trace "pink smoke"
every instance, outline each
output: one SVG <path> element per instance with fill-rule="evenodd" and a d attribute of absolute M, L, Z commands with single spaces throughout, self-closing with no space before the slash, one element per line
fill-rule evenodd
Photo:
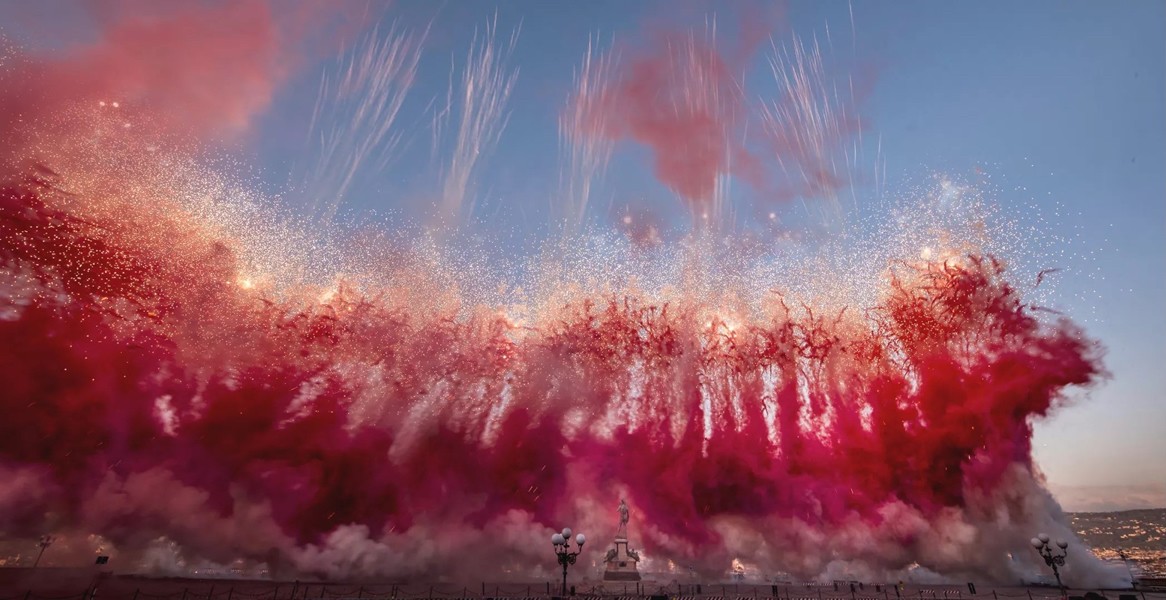
<path fill-rule="evenodd" d="M 42 115 L 51 115 L 57 123 L 37 123 L 37 136 L 43 137 L 51 127 L 64 127 L 60 121 L 69 109 L 115 103 L 135 110 L 138 120 L 161 131 L 205 138 L 244 132 L 254 117 L 269 106 L 276 89 L 297 69 L 322 51 L 333 53 L 366 19 L 351 8 L 338 9 L 324 2 L 299 3 L 276 11 L 276 6 L 264 0 L 219 3 L 93 2 L 93 11 L 101 27 L 95 44 L 65 50 L 63 55 L 16 58 L 0 77 L 7 91 L 0 95 L 0 126 L 10 133 L 24 131 Z"/>
<path fill-rule="evenodd" d="M 388 301 L 341 289 L 325 303 L 279 300 L 238 287 L 234 251 L 180 216 L 147 225 L 170 243 L 156 246 L 125 245 L 123 236 L 144 227 L 130 205 L 111 220 L 84 221 L 59 208 L 51 175 L 10 183 L 0 194 L 0 258 L 16 291 L 5 297 L 0 370 L 6 389 L 0 435 L 4 464 L 50 481 L 35 502 L 70 526 L 130 545 L 147 533 L 168 536 L 203 556 L 264 558 L 268 547 L 250 548 L 217 525 L 190 526 L 190 518 L 232 521 L 261 508 L 270 545 L 289 556 L 326 543 L 340 529 L 359 526 L 370 536 L 398 536 L 451 523 L 484 533 L 510 515 L 525 515 L 521 531 L 536 533 L 572 520 L 575 501 L 622 488 L 643 518 L 645 551 L 701 564 L 714 573 L 737 543 L 724 527 L 727 518 L 799 523 L 828 532 L 860 522 L 878 532 L 890 505 L 930 523 L 954 511 L 978 511 L 979 499 L 1015 485 L 1016 469 L 1031 473 L 1031 419 L 1056 407 L 1068 386 L 1090 385 L 1100 374 L 1097 347 L 1068 322 L 1043 323 L 1024 306 L 995 261 L 972 257 L 957 266 L 909 268 L 888 283 L 886 298 L 870 316 L 796 314 L 777 298 L 765 316 L 733 323 L 708 316 L 697 297 L 664 307 L 637 295 L 594 295 L 569 304 L 520 335 L 505 317 L 489 311 L 462 318 L 417 313 Z M 136 492 L 124 487 L 141 477 L 163 477 L 176 492 L 122 513 L 86 511 L 92 498 L 116 492 L 129 502 Z M 889 569 L 929 559 L 906 550 L 882 560 Z M 498 560 L 526 549 L 524 532 L 515 546 L 500 543 Z M 418 572 L 440 571 L 440 550 L 433 564 L 412 567 Z M 6 523 L 33 534 L 42 522 Z M 927 530 L 889 541 L 902 548 Z M 784 525 L 774 530 L 772 544 L 791 531 Z M 636 403 L 634 420 L 619 416 Z"/>
<path fill-rule="evenodd" d="M 650 47 L 636 51 L 610 88 L 596 88 L 601 94 L 591 100 L 603 105 L 589 112 L 592 122 L 581 123 L 582 135 L 597 135 L 617 140 L 628 139 L 647 146 L 653 152 L 655 176 L 699 212 L 707 208 L 712 199 L 717 178 L 732 173 L 758 181 L 757 162 L 740 141 L 740 129 L 748 110 L 741 74 L 768 30 L 771 20 L 743 19 L 741 35 L 736 50 L 725 54 L 718 46 L 714 30 L 703 35 L 670 32 L 657 35 Z"/>

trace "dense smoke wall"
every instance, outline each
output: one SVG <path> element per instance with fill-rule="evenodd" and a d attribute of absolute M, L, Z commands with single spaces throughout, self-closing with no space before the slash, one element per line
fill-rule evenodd
<path fill-rule="evenodd" d="M 1047 494 L 1037 485 L 1031 461 L 1031 420 L 1055 407 L 1067 386 L 1091 384 L 1099 374 L 1096 347 L 1069 322 L 1038 320 L 990 257 L 911 265 L 888 277 L 881 302 L 867 313 L 794 311 L 776 294 L 757 316 L 727 319 L 696 297 L 660 303 L 631 291 L 579 297 L 520 327 L 494 309 L 415 312 L 388 288 L 375 297 L 343 289 L 314 302 L 241 286 L 230 246 L 180 218 L 139 222 L 131 205 L 99 221 L 69 211 L 87 200 L 61 192 L 67 183 L 46 173 L 5 187 L 1 236 L 5 272 L 3 336 L 5 505 L 10 527 L 33 535 L 51 513 L 59 526 L 99 533 L 118 546 L 135 547 L 164 534 L 193 554 L 225 562 L 236 556 L 263 558 L 274 547 L 304 570 L 418 573 L 441 570 L 449 553 L 473 541 L 496 549 L 490 560 L 523 564 L 540 556 L 546 532 L 566 521 L 604 532 L 612 498 L 625 494 L 637 509 L 639 534 L 648 553 L 716 572 L 736 557 L 810 577 L 852 563 L 875 574 L 916 563 L 940 572 L 965 570 L 1009 581 L 1030 531 L 1014 526 L 1047 520 Z"/>

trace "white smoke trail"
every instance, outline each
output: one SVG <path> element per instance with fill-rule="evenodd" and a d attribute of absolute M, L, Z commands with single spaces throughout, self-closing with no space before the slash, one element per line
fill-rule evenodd
<path fill-rule="evenodd" d="M 795 35 L 790 45 L 780 47 L 772 43 L 768 61 L 773 78 L 781 88 L 777 99 L 764 102 L 761 112 L 763 129 L 775 146 L 775 159 L 783 174 L 793 186 L 793 192 L 805 202 L 806 198 L 818 198 L 818 215 L 824 223 L 838 222 L 842 212 L 837 193 L 843 181 L 850 182 L 858 146 L 848 151 L 839 143 L 849 134 L 848 123 L 852 117 L 836 86 L 827 80 L 820 48 L 816 37 L 808 47 Z"/>
<path fill-rule="evenodd" d="M 681 77 L 676 89 L 684 90 L 680 98 L 675 98 L 674 110 L 679 114 L 707 117 L 723 127 L 718 134 L 725 140 L 730 139 L 737 115 L 732 114 L 734 107 L 738 106 L 744 94 L 743 82 L 728 73 L 717 52 L 717 23 L 715 17 L 706 22 L 703 38 L 698 38 L 695 31 L 690 31 L 673 57 L 677 63 L 671 71 Z M 723 143 L 718 145 L 724 150 L 722 167 L 717 174 L 712 195 L 703 213 L 693 215 L 695 223 L 725 225 L 727 221 L 728 198 L 731 191 L 730 176 L 733 144 Z"/>
<path fill-rule="evenodd" d="M 331 221 L 353 185 L 363 176 L 384 170 L 396 156 L 402 141 L 401 132 L 395 128 L 398 114 L 415 80 L 422 45 L 428 33 L 412 34 L 394 26 L 384 33 L 375 28 L 332 70 L 322 75 L 309 128 L 309 155 L 312 166 L 304 181 L 305 189 L 311 196 L 317 218 L 324 222 Z"/>
<path fill-rule="evenodd" d="M 433 126 L 435 143 L 441 139 L 450 119 L 457 117 L 457 130 L 449 160 L 441 175 L 442 189 L 438 218 L 446 227 L 455 228 L 459 222 L 473 213 L 474 203 L 467 197 L 475 170 L 485 156 L 495 148 L 508 122 L 507 103 L 518 76 L 517 68 L 510 70 L 507 65 L 518 38 L 520 28 L 515 28 L 506 43 L 500 47 L 496 46 L 497 16 L 486 26 L 484 32 L 475 31 L 463 69 L 457 96 L 452 79 L 444 108 L 436 113 Z"/>
<path fill-rule="evenodd" d="M 592 186 L 605 175 L 616 141 L 603 133 L 605 108 L 611 103 L 613 94 L 611 86 L 618 67 L 619 57 L 613 50 L 599 51 L 597 41 L 589 38 L 587 51 L 574 79 L 575 88 L 559 121 L 559 135 L 561 150 L 564 159 L 563 206 L 561 212 L 566 235 L 576 234 L 584 224 L 592 193 Z"/>

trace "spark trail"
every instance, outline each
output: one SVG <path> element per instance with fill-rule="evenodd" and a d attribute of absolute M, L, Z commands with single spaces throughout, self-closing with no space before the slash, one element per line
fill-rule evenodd
<path fill-rule="evenodd" d="M 804 577 L 898 578 L 913 564 L 954 578 L 968 574 L 1008 583 L 1037 571 L 1026 540 L 1033 527 L 1071 538 L 1031 459 L 1031 422 L 1065 403 L 1068 391 L 1103 377 L 1099 347 L 1071 323 L 1031 308 L 1010 278 L 976 206 L 948 197 L 948 211 L 915 210 L 897 216 L 865 247 L 843 240 L 807 254 L 748 253 L 703 234 L 646 253 L 624 242 L 593 234 L 507 274 L 489 271 L 448 241 L 398 247 L 379 237 L 323 239 L 267 210 L 249 189 L 212 169 L 186 146 L 171 143 L 168 106 L 123 112 L 85 91 L 44 85 L 32 89 L 58 94 L 46 113 L 5 116 L 0 180 L 0 340 L 0 529 L 10 536 L 99 535 L 130 563 L 163 543 L 199 560 L 288 562 L 302 572 L 335 576 L 450 576 L 476 580 L 505 568 L 544 564 L 546 533 L 568 522 L 602 540 L 610 530 L 611 499 L 625 496 L 637 509 L 637 539 L 660 568 L 675 560 L 716 577 L 735 560 Z M 497 139 L 500 109 L 513 79 L 500 73 L 488 44 L 472 55 L 465 85 L 494 81 L 484 109 L 467 110 L 464 151 Z M 16 82 L 69 73 L 73 62 L 1 71 L 2 108 L 35 106 Z M 1081 558 L 1064 572 L 1082 586 L 1115 583 L 1097 562 Z M 469 544 L 478 549 L 479 562 L 453 561 Z M 98 47 L 93 55 L 139 56 Z M 166 23 L 197 38 L 210 33 Z M 212 31 L 224 19 L 204 16 Z"/>
<path fill-rule="evenodd" d="M 614 150 L 614 141 L 603 135 L 605 107 L 611 104 L 614 72 L 618 63 L 618 55 L 597 50 L 598 41 L 589 39 L 587 52 L 575 76 L 575 88 L 559 121 L 559 135 L 567 171 L 563 176 L 565 181 L 562 201 L 565 206 L 559 209 L 566 233 L 572 235 L 579 233 L 585 222 L 594 184 L 602 178 Z"/>
<path fill-rule="evenodd" d="M 519 30 L 514 30 L 504 46 L 496 46 L 497 23 L 495 18 L 482 33 L 475 32 L 456 94 L 452 76 L 445 107 L 435 115 L 433 130 L 436 149 L 453 119 L 456 126 L 449 162 L 442 173 L 442 193 L 437 216 L 442 223 L 441 228 L 455 229 L 474 211 L 473 197 L 469 193 L 476 167 L 493 151 L 508 121 L 507 103 L 518 76 L 518 70 L 508 70 L 507 63 L 517 41 Z"/>
<path fill-rule="evenodd" d="M 768 60 L 771 72 L 781 89 L 778 98 L 766 103 L 762 110 L 762 121 L 765 132 L 774 148 L 773 155 L 786 181 L 782 188 L 786 198 L 814 198 L 823 221 L 837 221 L 842 214 L 837 192 L 854 186 L 851 180 L 853 157 L 846 154 L 844 142 L 860 129 L 860 120 L 850 112 L 854 99 L 852 94 L 848 102 L 842 101 L 838 89 L 827 81 L 817 40 L 807 47 L 795 36 L 790 46 L 781 48 L 774 46 Z"/>
<path fill-rule="evenodd" d="M 304 183 L 322 222 L 331 221 L 356 180 L 363 175 L 384 170 L 397 152 L 401 143 L 401 133 L 396 126 L 398 115 L 415 78 L 425 34 L 413 35 L 393 27 L 386 31 L 374 30 L 366 35 L 336 68 L 321 78 L 316 104 L 309 126 L 310 168 Z"/>

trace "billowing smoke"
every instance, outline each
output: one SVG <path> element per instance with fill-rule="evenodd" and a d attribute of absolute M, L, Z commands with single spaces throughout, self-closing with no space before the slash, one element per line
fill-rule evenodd
<path fill-rule="evenodd" d="M 0 527 L 8 536 L 94 535 L 123 555 L 162 566 L 177 556 L 226 564 L 241 558 L 330 577 L 538 575 L 551 531 L 567 525 L 588 533 L 597 547 L 614 531 L 613 505 L 622 495 L 636 510 L 632 533 L 656 567 L 680 563 L 717 576 L 735 560 L 805 578 L 895 578 L 916 566 L 948 577 L 972 576 L 1010 583 L 1038 572 L 1028 539 L 1036 528 L 1070 537 L 1031 460 L 1032 422 L 1065 403 L 1067 389 L 1092 386 L 1103 374 L 1099 348 L 1072 323 L 1031 309 L 1001 263 L 971 240 L 946 238 L 948 251 L 921 260 L 895 246 L 883 260 L 858 263 L 869 281 L 737 268 L 696 237 L 653 263 L 599 249 L 586 256 L 598 278 L 583 280 L 573 266 L 539 263 L 527 270 L 528 290 L 499 292 L 491 276 L 420 244 L 387 265 L 374 240 L 359 252 L 300 243 L 293 226 L 256 214 L 246 192 L 178 150 L 160 151 L 167 120 L 181 112 L 232 127 L 263 107 L 270 89 L 257 83 L 239 97 L 190 98 L 153 91 L 173 79 L 72 93 L 46 67 L 6 70 L 0 83 L 7 154 L 0 185 Z M 174 43 L 184 13 L 129 25 L 128 39 Z M 223 4 L 217 11 L 251 10 L 253 19 L 197 18 L 188 23 L 239 23 L 241 37 L 266 39 L 261 4 Z M 97 98 L 138 93 L 167 100 L 160 111 L 117 112 Z M 1095 560 L 1079 554 L 1065 574 L 1076 585 L 1113 583 Z M 112 42 L 75 61 L 115 60 L 130 74 L 143 53 L 122 51 Z M 27 92 L 61 99 L 36 113 Z M 267 65 L 266 43 L 240 46 Z M 183 68 L 179 51 L 156 53 Z"/>
<path fill-rule="evenodd" d="M 717 179 L 732 174 L 756 178 L 756 162 L 739 139 L 747 112 L 747 100 L 740 74 L 761 36 L 744 36 L 742 52 L 726 54 L 718 45 L 714 23 L 704 33 L 667 33 L 647 48 L 637 49 L 619 72 L 608 75 L 609 79 L 597 82 L 572 107 L 580 115 L 572 125 L 578 136 L 616 140 L 627 139 L 648 147 L 652 151 L 654 172 L 657 178 L 687 203 L 698 215 L 718 208 Z"/>

